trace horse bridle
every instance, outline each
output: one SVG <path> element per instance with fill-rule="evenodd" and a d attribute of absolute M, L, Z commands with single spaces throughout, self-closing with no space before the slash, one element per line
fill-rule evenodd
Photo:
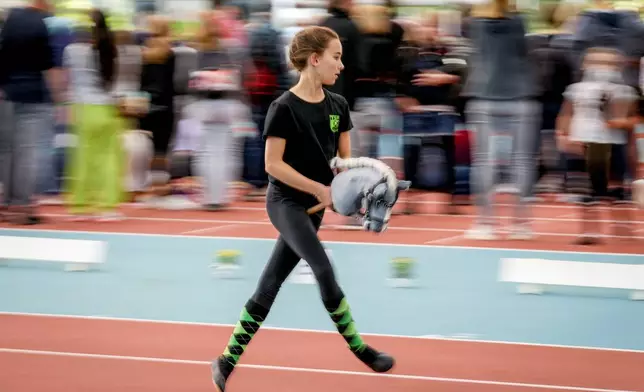
<path fill-rule="evenodd" d="M 365 220 L 376 222 L 384 225 L 388 223 L 388 218 L 387 220 L 376 218 L 371 217 L 369 205 L 370 206 L 374 196 L 375 189 L 380 185 L 387 182 L 387 178 L 383 178 L 373 185 L 370 189 L 363 193 L 363 199 L 362 204 L 365 211 L 364 215 L 359 210 L 357 214 Z M 396 192 L 394 201 L 391 203 L 387 203 L 384 200 L 385 199 L 376 201 L 377 204 L 381 202 L 387 204 L 385 208 L 391 209 L 395 204 L 398 198 L 398 192 Z"/>

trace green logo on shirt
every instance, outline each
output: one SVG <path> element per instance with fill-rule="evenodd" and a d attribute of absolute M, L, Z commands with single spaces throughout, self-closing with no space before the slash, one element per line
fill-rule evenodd
<path fill-rule="evenodd" d="M 330 122 L 330 128 L 333 133 L 334 131 L 334 133 L 339 131 L 340 120 L 340 116 L 338 115 L 331 115 L 329 116 Z"/>

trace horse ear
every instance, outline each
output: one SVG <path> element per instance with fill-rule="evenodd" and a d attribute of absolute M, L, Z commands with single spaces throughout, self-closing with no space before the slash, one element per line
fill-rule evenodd
<path fill-rule="evenodd" d="M 402 180 L 400 181 L 398 181 L 397 188 L 400 191 L 409 189 L 411 185 L 411 183 L 410 181 Z"/>

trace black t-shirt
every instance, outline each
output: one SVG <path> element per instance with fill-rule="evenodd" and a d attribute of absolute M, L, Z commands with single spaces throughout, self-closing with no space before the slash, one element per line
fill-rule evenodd
<path fill-rule="evenodd" d="M 10 10 L 0 35 L 0 84 L 4 89 L 9 101 L 24 103 L 46 103 L 51 102 L 51 96 L 43 73 L 57 65 L 53 62 L 55 58 L 46 21 L 50 14 L 32 7 L 16 8 Z"/>
<path fill-rule="evenodd" d="M 329 186 L 334 176 L 330 166 L 330 160 L 337 155 L 340 133 L 349 131 L 353 127 L 350 115 L 349 106 L 345 98 L 340 95 L 325 90 L 325 99 L 318 103 L 310 103 L 303 100 L 288 90 L 271 104 L 267 114 L 263 135 L 264 139 L 271 137 L 277 137 L 285 139 L 286 143 L 283 160 L 301 174 L 310 179 Z M 283 183 L 269 175 L 269 180 L 285 196 L 296 198 L 306 203 L 310 203 L 312 197 Z"/>

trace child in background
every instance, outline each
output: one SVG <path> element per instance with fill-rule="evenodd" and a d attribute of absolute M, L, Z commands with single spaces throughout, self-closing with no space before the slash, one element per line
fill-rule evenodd
<path fill-rule="evenodd" d="M 584 245 L 598 244 L 599 230 L 597 223 L 599 219 L 598 206 L 602 200 L 612 202 L 614 206 L 611 211 L 621 233 L 629 232 L 629 210 L 618 206 L 626 203 L 626 196 L 624 188 L 626 165 L 616 165 L 611 169 L 611 155 L 614 145 L 627 145 L 630 139 L 626 124 L 637 101 L 636 90 L 624 84 L 622 76 L 622 54 L 614 49 L 598 47 L 589 49 L 583 58 L 583 80 L 569 86 L 564 94 L 565 101 L 557 122 L 557 136 L 559 148 L 567 157 L 569 175 L 568 184 L 572 192 L 583 195 L 581 206 L 582 232 L 576 243 Z M 609 190 L 609 177 L 612 173 L 617 186 Z"/>
<path fill-rule="evenodd" d="M 70 207 L 76 219 L 92 219 L 97 212 L 102 220 L 116 220 L 122 217 L 118 212 L 118 206 L 122 200 L 123 192 L 122 188 L 124 159 L 121 136 L 127 126 L 119 115 L 118 102 L 114 94 L 114 87 L 119 66 L 124 59 L 119 57 L 113 33 L 108 27 L 105 14 L 96 8 L 90 12 L 92 23 L 90 42 L 81 42 L 68 45 L 64 52 L 64 65 L 69 70 L 71 101 L 73 105 L 71 122 L 78 144 L 71 157 L 69 168 L 69 187 Z"/>

